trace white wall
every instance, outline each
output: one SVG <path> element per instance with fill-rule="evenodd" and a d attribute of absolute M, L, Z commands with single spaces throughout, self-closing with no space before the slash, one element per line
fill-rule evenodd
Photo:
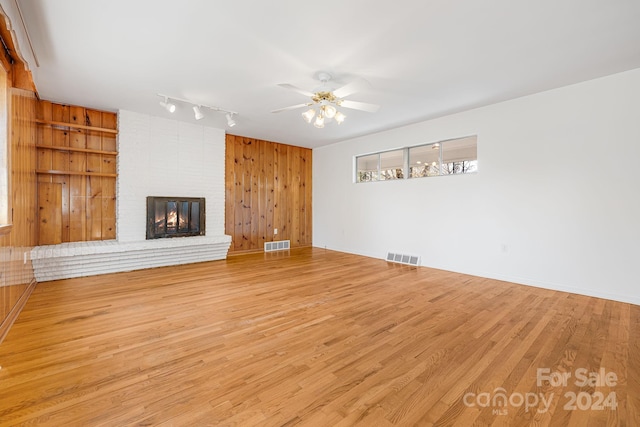
<path fill-rule="evenodd" d="M 142 241 L 146 239 L 146 196 L 206 197 L 206 236 L 224 236 L 225 182 L 225 130 L 214 128 L 120 110 L 118 116 L 118 152 L 117 217 L 117 241 L 122 242 Z"/>
<path fill-rule="evenodd" d="M 640 304 L 638 265 L 640 261 L 640 69 L 610 76 L 315 149 L 313 155 L 313 246 L 383 258 L 389 250 L 419 255 L 424 266 Z M 479 174 L 354 184 L 353 156 L 380 150 L 414 145 L 473 134 L 478 134 Z"/>

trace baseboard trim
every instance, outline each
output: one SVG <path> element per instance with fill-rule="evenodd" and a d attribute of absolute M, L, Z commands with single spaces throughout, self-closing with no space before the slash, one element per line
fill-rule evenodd
<path fill-rule="evenodd" d="M 0 344 L 1 344 L 12 326 L 17 319 L 37 284 L 36 280 L 33 279 L 11 310 L 7 316 L 0 325 Z"/>
<path fill-rule="evenodd" d="M 257 249 L 241 250 L 237 250 L 235 251 L 230 248 L 227 257 L 239 256 L 246 255 L 261 253 L 265 253 L 264 248 Z M 302 245 L 298 246 L 292 246 L 287 250 L 292 250 L 296 249 L 307 248 L 313 247 L 313 245 Z"/>
<path fill-rule="evenodd" d="M 230 251 L 227 253 L 227 257 L 239 256 L 259 253 L 263 253 L 265 251 L 262 249 L 252 249 L 250 250 Z"/>

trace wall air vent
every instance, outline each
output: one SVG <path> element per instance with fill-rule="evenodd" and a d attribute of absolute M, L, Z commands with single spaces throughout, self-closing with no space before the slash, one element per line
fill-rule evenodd
<path fill-rule="evenodd" d="M 264 250 L 265 252 L 269 252 L 285 250 L 289 250 L 290 248 L 290 240 L 283 240 L 281 241 L 265 242 L 264 246 Z"/>
<path fill-rule="evenodd" d="M 391 262 L 403 264 L 415 266 L 419 266 L 420 262 L 419 256 L 404 254 L 388 252 L 386 259 L 389 262 Z"/>

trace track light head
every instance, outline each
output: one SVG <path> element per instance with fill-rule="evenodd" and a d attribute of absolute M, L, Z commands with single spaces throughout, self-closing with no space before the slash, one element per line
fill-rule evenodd
<path fill-rule="evenodd" d="M 193 109 L 195 117 L 196 120 L 200 120 L 204 118 L 204 114 L 201 112 L 200 107 L 201 106 L 195 105 L 194 105 Z"/>
<path fill-rule="evenodd" d="M 226 115 L 227 123 L 229 127 L 234 127 L 236 124 L 235 120 L 233 118 L 234 113 L 227 113 Z"/>
<path fill-rule="evenodd" d="M 175 112 L 176 108 L 175 104 L 174 104 L 170 102 L 169 101 L 168 97 L 165 97 L 164 101 L 162 101 L 161 100 L 160 105 L 166 109 L 167 109 L 168 112 L 173 113 Z"/>

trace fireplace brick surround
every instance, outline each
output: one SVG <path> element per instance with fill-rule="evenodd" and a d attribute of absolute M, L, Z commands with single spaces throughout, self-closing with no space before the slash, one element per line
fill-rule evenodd
<path fill-rule="evenodd" d="M 232 236 L 224 235 L 225 179 L 225 130 L 121 110 L 118 114 L 118 168 L 116 222 L 117 240 L 66 243 L 58 245 L 38 246 L 30 253 L 38 282 L 163 266 L 226 259 Z M 206 235 L 166 239 L 146 240 L 146 196 L 158 194 L 172 194 L 187 197 L 204 197 L 206 201 Z"/>

